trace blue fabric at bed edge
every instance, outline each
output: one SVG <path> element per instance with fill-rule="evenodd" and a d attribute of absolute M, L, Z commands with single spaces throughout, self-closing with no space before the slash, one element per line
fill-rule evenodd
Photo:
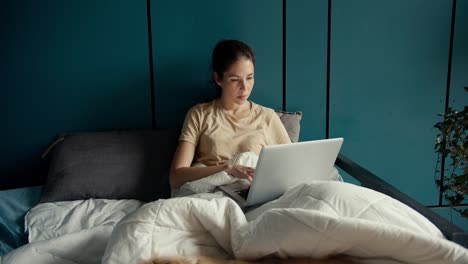
<path fill-rule="evenodd" d="M 35 187 L 30 187 L 0 191 L 0 256 L 3 256 L 12 250 L 21 246 L 27 243 L 27 235 L 24 230 L 24 217 L 29 210 L 39 202 L 42 190 L 42 186 L 37 186 Z"/>

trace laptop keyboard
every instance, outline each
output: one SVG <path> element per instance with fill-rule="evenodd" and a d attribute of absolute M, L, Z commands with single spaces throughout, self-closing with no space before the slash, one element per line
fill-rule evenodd
<path fill-rule="evenodd" d="M 234 192 L 245 199 L 247 199 L 247 197 L 250 187 L 249 188 L 242 190 L 236 191 Z"/>

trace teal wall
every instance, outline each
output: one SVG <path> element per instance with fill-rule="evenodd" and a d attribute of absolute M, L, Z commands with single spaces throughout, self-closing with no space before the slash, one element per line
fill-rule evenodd
<path fill-rule="evenodd" d="M 7 109 L 0 112 L 3 123 L 0 136 L 3 140 L 0 161 L 2 187 L 41 182 L 46 164 L 40 158 L 41 153 L 58 133 L 68 131 L 99 130 L 118 128 L 151 127 L 151 109 L 149 73 L 147 21 L 146 16 L 146 1 L 85 0 L 81 1 L 32 1 L 19 1 L 10 0 L 3 1 L 0 13 L 2 28 L 1 54 L 2 66 L 1 76 L 2 104 Z"/>
<path fill-rule="evenodd" d="M 211 51 L 218 40 L 225 38 L 241 39 L 251 45 L 256 55 L 255 84 L 251 99 L 257 103 L 281 109 L 282 98 L 282 0 L 244 0 L 230 1 L 208 0 L 202 1 L 180 0 L 178 1 L 152 1 L 151 8 L 154 61 L 155 94 L 156 104 L 156 119 L 159 127 L 175 127 L 182 123 L 188 108 L 201 101 L 212 98 L 216 94 L 214 88 L 210 84 L 210 63 Z"/>
<path fill-rule="evenodd" d="M 209 99 L 214 95 L 210 82 L 210 57 L 213 46 L 222 38 L 240 38 L 253 47 L 257 56 L 256 83 L 252 97 L 253 101 L 277 109 L 283 107 L 283 77 L 286 84 L 286 110 L 303 112 L 301 141 L 330 137 L 345 137 L 342 153 L 426 205 L 438 205 L 438 191 L 434 183 L 435 154 L 433 148 L 436 131 L 432 126 L 439 120 L 437 114 L 444 111 L 449 59 L 452 0 L 331 0 L 331 27 L 328 28 L 328 0 L 286 0 L 286 38 L 283 46 L 283 0 L 198 1 L 184 0 L 151 0 L 149 11 L 146 1 L 90 1 L 3 1 L 0 17 L 2 28 L 1 63 L 2 115 L 5 129 L 0 132 L 4 140 L 0 171 L 1 187 L 37 184 L 43 181 L 46 163 L 38 157 L 59 132 L 152 127 L 154 120 L 157 127 L 176 127 L 180 125 L 188 108 L 197 102 Z M 468 0 L 458 0 L 457 5 L 449 102 L 451 106 L 459 107 L 467 104 L 468 98 L 462 87 L 468 85 Z M 327 128 L 327 51 L 330 55 L 329 123 Z M 327 46 L 330 31 L 330 51 Z M 283 61 L 283 47 L 287 61 Z M 283 62 L 286 72 L 283 76 Z"/>
<path fill-rule="evenodd" d="M 438 191 L 434 183 L 434 165 L 437 157 L 433 150 L 436 132 L 433 128 L 439 117 L 435 114 L 444 112 L 451 20 L 451 1 L 431 0 L 397 0 L 391 1 L 379 0 L 334 0 L 332 8 L 331 68 L 330 136 L 344 136 L 346 141 L 341 152 L 397 187 L 405 193 L 412 193 L 413 197 L 425 204 L 432 205 L 438 203 Z"/>
<path fill-rule="evenodd" d="M 322 138 L 326 138 L 326 86 L 327 68 L 328 0 L 322 0 L 312 1 L 306 0 L 287 1 L 286 11 L 286 110 L 293 111 L 302 111 L 303 115 L 300 138 L 301 141 Z"/>
<path fill-rule="evenodd" d="M 453 56 L 451 76 L 450 97 L 450 106 L 456 109 L 461 109 L 468 104 L 468 92 L 464 92 L 464 87 L 468 86 L 468 0 L 458 0 L 457 3 L 455 19 L 456 18 L 454 31 Z"/>

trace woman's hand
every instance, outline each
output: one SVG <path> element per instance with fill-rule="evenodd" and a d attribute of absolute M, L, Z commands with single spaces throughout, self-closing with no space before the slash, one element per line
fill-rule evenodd
<path fill-rule="evenodd" d="M 241 179 L 246 179 L 250 182 L 252 182 L 255 172 L 255 168 L 245 166 L 237 164 L 233 165 L 230 165 L 226 171 L 228 174 L 234 177 Z"/>

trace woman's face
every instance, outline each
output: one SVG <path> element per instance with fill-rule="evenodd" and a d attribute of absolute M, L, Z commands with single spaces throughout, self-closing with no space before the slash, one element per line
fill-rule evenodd
<path fill-rule="evenodd" d="M 226 100 L 235 104 L 242 104 L 246 102 L 253 88 L 254 84 L 254 66 L 251 60 L 247 58 L 242 57 L 231 65 L 221 78 L 215 72 L 215 80 L 218 85 L 222 87 L 222 99 Z"/>

